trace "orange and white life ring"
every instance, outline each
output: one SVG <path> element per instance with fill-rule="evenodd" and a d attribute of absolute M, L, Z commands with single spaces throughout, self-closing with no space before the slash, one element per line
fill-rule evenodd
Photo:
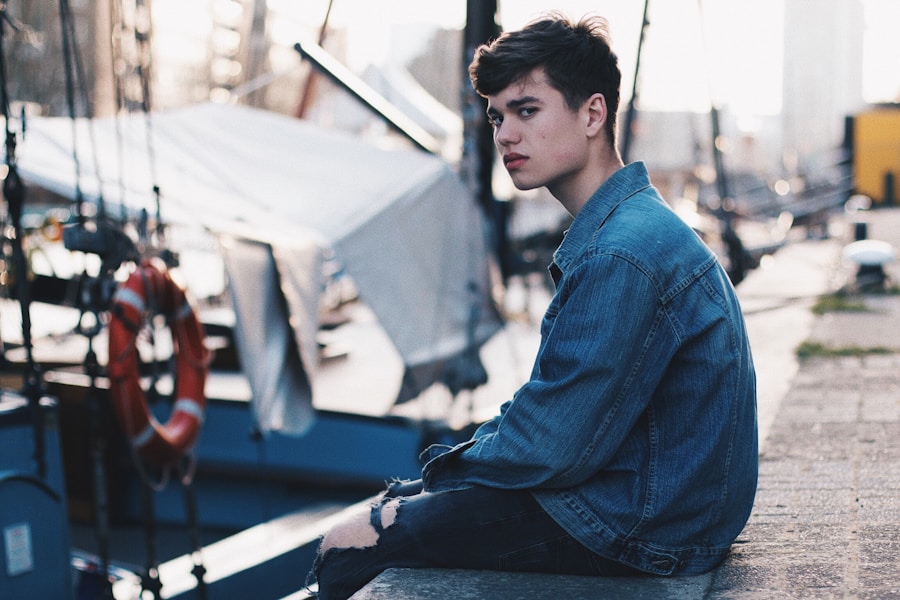
<path fill-rule="evenodd" d="M 203 330 L 182 289 L 173 281 L 168 272 L 149 262 L 144 262 L 114 294 L 109 327 L 109 352 L 108 373 L 113 404 L 119 421 L 136 452 L 149 462 L 161 466 L 171 465 L 192 450 L 199 436 L 205 409 L 204 389 L 207 373 L 207 351 L 205 347 Z M 150 411 L 140 382 L 139 361 L 136 339 L 144 323 L 155 314 L 163 314 L 172 333 L 175 356 L 175 401 L 171 416 L 165 425 L 160 424 Z"/>

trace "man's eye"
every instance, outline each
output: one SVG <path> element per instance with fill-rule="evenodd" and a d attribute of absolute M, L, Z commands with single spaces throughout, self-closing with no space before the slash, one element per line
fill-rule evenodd
<path fill-rule="evenodd" d="M 528 117 L 533 115 L 537 110 L 536 108 L 532 107 L 522 107 L 519 111 L 519 115 L 523 117 Z"/>
<path fill-rule="evenodd" d="M 503 119 L 501 115 L 497 114 L 488 114 L 487 116 L 489 124 L 494 127 L 498 127 L 502 123 Z"/>

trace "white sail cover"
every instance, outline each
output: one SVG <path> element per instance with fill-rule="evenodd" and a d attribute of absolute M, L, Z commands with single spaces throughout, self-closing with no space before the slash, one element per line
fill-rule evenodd
<path fill-rule="evenodd" d="M 491 299 L 483 216 L 458 177 L 443 160 L 414 149 L 377 147 L 349 136 L 282 115 L 242 106 L 207 104 L 125 118 L 70 121 L 64 118 L 30 118 L 17 152 L 19 172 L 26 182 L 75 199 L 77 182 L 83 197 L 95 202 L 101 192 L 105 202 L 156 211 L 152 188 L 159 185 L 163 222 L 199 224 L 219 237 L 229 249 L 224 254 L 237 320 L 239 352 L 252 389 L 259 429 L 301 433 L 313 417 L 308 380 L 315 376 L 318 297 L 323 285 L 320 262 L 323 249 L 332 249 L 396 347 L 407 368 L 406 384 L 412 394 L 434 382 L 466 380 L 459 370 L 478 369 L 471 355 L 501 326 Z M 294 334 L 294 340 L 259 339 L 261 331 L 271 331 L 274 319 Z M 260 353 L 253 351 L 273 345 L 281 350 Z M 283 302 L 284 315 L 269 310 Z M 77 166 L 73 156 L 73 138 L 77 139 Z M 284 369 L 294 369 L 294 375 L 278 375 Z M 287 409 L 282 403 L 297 403 L 301 406 Z"/>

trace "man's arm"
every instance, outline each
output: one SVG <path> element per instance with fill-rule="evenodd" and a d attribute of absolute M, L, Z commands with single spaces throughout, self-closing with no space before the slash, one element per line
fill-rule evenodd
<path fill-rule="evenodd" d="M 616 256 L 599 256 L 578 267 L 565 281 L 542 326 L 542 342 L 531 380 L 520 388 L 499 419 L 493 420 L 483 433 L 432 460 L 423 468 L 423 478 L 429 491 L 459 488 L 477 484 L 500 488 L 565 487 L 576 485 L 602 468 L 617 451 L 644 410 L 669 361 L 674 344 L 652 283 L 631 262 Z M 559 313 L 554 320 L 551 316 L 558 305 Z"/>

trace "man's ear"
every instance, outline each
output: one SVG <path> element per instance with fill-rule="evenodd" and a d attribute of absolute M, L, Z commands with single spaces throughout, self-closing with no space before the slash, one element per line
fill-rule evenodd
<path fill-rule="evenodd" d="M 587 128 L 589 138 L 602 132 L 608 115 L 608 111 L 605 96 L 600 93 L 595 93 L 587 100 L 586 104 L 588 121 Z"/>

